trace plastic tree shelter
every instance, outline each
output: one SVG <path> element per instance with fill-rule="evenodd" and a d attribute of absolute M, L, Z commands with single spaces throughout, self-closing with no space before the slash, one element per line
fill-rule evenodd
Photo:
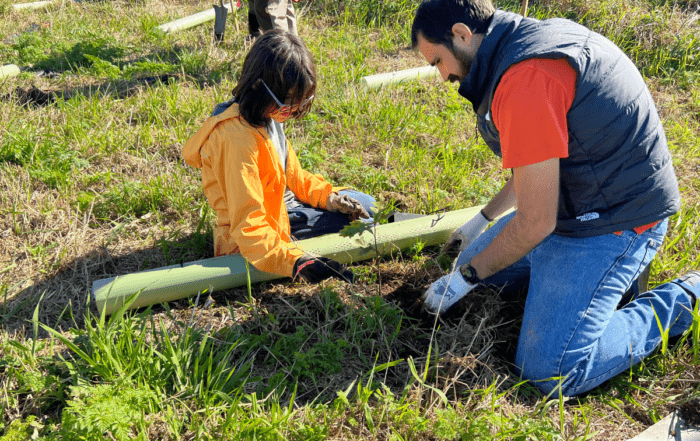
<path fill-rule="evenodd" d="M 135 308 L 177 300 L 204 292 L 213 292 L 247 285 L 248 270 L 245 259 L 238 253 L 135 273 L 94 281 L 92 287 L 92 298 L 96 303 L 98 311 L 110 314 L 119 309 L 132 294 L 139 293 L 131 308 Z M 445 243 L 453 231 L 479 212 L 482 206 L 459 210 L 376 226 L 376 251 L 374 236 L 368 231 L 352 237 L 342 237 L 338 233 L 295 242 L 297 246 L 309 254 L 331 258 L 345 264 L 361 261 L 381 255 L 410 247 L 419 241 L 428 246 Z M 251 284 L 281 278 L 282 276 L 260 271 L 249 265 Z"/>
<path fill-rule="evenodd" d="M 8 78 L 14 76 L 19 75 L 20 71 L 19 67 L 13 64 L 8 65 L 0 66 L 0 79 Z"/>
<path fill-rule="evenodd" d="M 17 10 L 26 9 L 38 9 L 49 6 L 55 3 L 57 0 L 45 0 L 41 1 L 25 3 L 15 4 L 12 5 L 13 9 Z"/>
<path fill-rule="evenodd" d="M 423 66 L 394 72 L 384 73 L 362 77 L 360 80 L 360 85 L 368 89 L 374 89 L 389 85 L 399 84 L 400 83 L 422 79 L 429 79 L 436 78 L 440 76 L 438 69 L 433 66 Z"/>
<path fill-rule="evenodd" d="M 157 26 L 158 27 L 155 28 L 167 33 L 171 33 L 190 28 L 209 21 L 214 20 L 216 16 L 215 10 L 212 6 L 212 8 L 180 19 Z M 230 12 L 232 11 L 230 3 L 223 6 Z"/>

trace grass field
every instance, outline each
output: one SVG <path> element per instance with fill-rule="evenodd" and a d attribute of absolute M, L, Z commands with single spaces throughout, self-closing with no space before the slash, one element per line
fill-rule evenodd
<path fill-rule="evenodd" d="M 202 194 L 199 172 L 182 163 L 180 149 L 216 104 L 230 97 L 245 53 L 246 8 L 230 15 L 223 44 L 213 44 L 211 23 L 165 36 L 155 26 L 210 8 L 212 2 L 161 0 L 59 2 L 38 10 L 15 10 L 8 0 L 0 0 L 0 65 L 15 64 L 23 68 L 21 75 L 0 81 L 0 440 L 202 439 L 573 440 L 626 440 L 675 409 L 700 397 L 700 317 L 684 337 L 586 395 L 568 400 L 546 399 L 512 373 L 522 301 L 501 299 L 495 291 L 476 291 L 438 321 L 420 314 L 417 299 L 445 270 L 437 249 L 421 246 L 352 267 L 359 281 L 352 285 L 330 280 L 318 286 L 283 281 L 212 293 L 143 310 L 100 317 L 87 297 L 94 280 L 212 256 L 212 212 Z M 456 86 L 435 81 L 414 82 L 368 92 L 357 86 L 361 76 L 425 65 L 425 61 L 410 49 L 409 29 L 418 0 L 315 0 L 298 3 L 300 35 L 313 53 L 320 82 L 314 107 L 306 118 L 288 125 L 287 135 L 305 168 L 397 204 L 403 211 L 423 213 L 483 204 L 500 189 L 508 175 L 477 135 L 472 107 L 457 94 Z M 645 76 L 665 126 L 683 198 L 682 210 L 671 218 L 668 236 L 651 269 L 651 286 L 700 266 L 700 9 L 696 0 L 540 0 L 529 6 L 530 17 L 564 16 L 602 33 L 623 48 Z M 520 3 L 498 2 L 500 8 L 519 12 Z"/>

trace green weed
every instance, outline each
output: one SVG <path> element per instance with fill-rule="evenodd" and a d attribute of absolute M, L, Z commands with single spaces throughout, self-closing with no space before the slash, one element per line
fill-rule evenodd
<path fill-rule="evenodd" d="M 121 385 L 98 384 L 90 386 L 72 386 L 70 392 L 71 399 L 67 401 L 67 406 L 63 409 L 62 418 L 62 434 L 77 440 L 88 440 L 101 438 L 107 432 L 111 433 L 112 437 L 118 440 L 125 440 L 134 439 L 134 427 L 140 425 L 145 412 L 152 408 L 152 403 L 157 397 L 153 391 L 143 388 L 135 389 L 131 387 L 126 388 Z"/>

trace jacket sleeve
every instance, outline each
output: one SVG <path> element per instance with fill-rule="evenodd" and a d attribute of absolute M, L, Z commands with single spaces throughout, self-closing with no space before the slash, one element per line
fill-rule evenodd
<path fill-rule="evenodd" d="M 218 182 L 228 206 L 231 238 L 238 246 L 242 255 L 258 270 L 292 277 L 294 263 L 304 253 L 294 245 L 283 238 L 279 232 L 279 228 L 273 228 L 269 223 L 264 204 L 264 193 L 258 166 L 259 149 L 257 144 L 264 141 L 258 138 L 253 130 L 224 123 L 219 129 L 212 132 L 209 142 L 219 143 L 220 148 L 216 149 L 220 156 L 211 160 L 215 164 Z"/>
<path fill-rule="evenodd" d="M 302 169 L 295 152 L 288 143 L 288 154 L 286 171 L 287 179 L 287 185 L 291 190 L 302 202 L 321 209 L 327 209 L 327 201 L 329 194 L 333 193 L 348 187 L 334 187 L 321 176 L 314 174 Z"/>

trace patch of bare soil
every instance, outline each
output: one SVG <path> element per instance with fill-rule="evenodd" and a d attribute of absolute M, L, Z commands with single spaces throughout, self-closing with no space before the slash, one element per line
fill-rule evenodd
<path fill-rule="evenodd" d="M 678 409 L 678 414 L 681 419 L 687 424 L 695 426 L 700 428 L 700 398 L 695 398 L 681 405 Z"/>
<path fill-rule="evenodd" d="M 31 105 L 37 107 L 45 106 L 55 101 L 56 97 L 56 93 L 52 91 L 46 92 L 34 86 L 30 88 L 26 89 L 18 87 L 13 91 L 11 93 L 0 96 L 0 100 L 5 101 L 14 100 L 20 105 Z"/>

